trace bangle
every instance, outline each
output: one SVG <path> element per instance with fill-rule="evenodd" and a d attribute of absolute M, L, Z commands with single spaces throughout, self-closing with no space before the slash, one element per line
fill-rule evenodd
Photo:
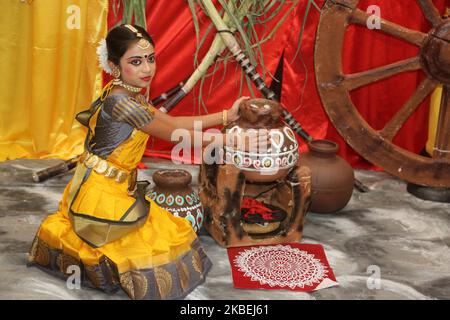
<path fill-rule="evenodd" d="M 222 113 L 223 126 L 229 125 L 228 124 L 228 110 L 226 110 L 224 109 Z"/>

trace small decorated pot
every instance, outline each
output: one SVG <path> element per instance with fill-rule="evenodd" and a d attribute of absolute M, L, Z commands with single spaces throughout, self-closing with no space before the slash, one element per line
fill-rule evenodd
<path fill-rule="evenodd" d="M 191 175 L 188 171 L 177 169 L 173 170 L 159 170 L 154 173 L 152 177 L 155 185 L 150 192 L 149 197 L 161 207 L 172 213 L 175 217 L 181 217 L 187 219 L 191 224 L 194 230 L 198 232 L 202 226 L 204 214 L 202 205 L 197 194 L 189 185 L 192 179 Z"/>
<path fill-rule="evenodd" d="M 242 140 L 239 142 L 235 141 L 230 145 L 225 146 L 225 160 L 227 164 L 233 164 L 244 173 L 247 181 L 256 182 L 270 182 L 285 177 L 290 170 L 297 164 L 299 158 L 298 145 L 296 138 L 292 129 L 281 120 L 281 115 L 282 109 L 278 102 L 264 99 L 251 99 L 241 102 L 240 109 L 241 117 L 235 122 L 230 124 L 226 129 L 231 133 L 235 133 Z M 260 137 L 266 137 L 269 143 L 267 146 L 258 144 L 257 148 L 248 148 L 243 144 L 244 138 L 256 133 Z"/>

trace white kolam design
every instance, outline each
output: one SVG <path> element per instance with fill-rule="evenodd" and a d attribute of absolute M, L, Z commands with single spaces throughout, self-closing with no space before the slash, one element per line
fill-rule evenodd
<path fill-rule="evenodd" d="M 272 287 L 288 287 L 292 289 L 298 287 L 302 288 L 316 284 L 320 284 L 327 276 L 328 272 L 327 268 L 320 260 L 315 258 L 314 255 L 288 245 L 277 245 L 275 246 L 262 246 L 244 250 L 233 261 L 236 267 L 247 277 L 251 278 L 251 281 L 257 281 L 263 285 L 268 285 Z"/>

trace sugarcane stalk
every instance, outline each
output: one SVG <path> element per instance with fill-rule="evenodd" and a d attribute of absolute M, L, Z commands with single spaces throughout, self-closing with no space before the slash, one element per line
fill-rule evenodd
<path fill-rule="evenodd" d="M 48 179 L 61 174 L 69 171 L 75 167 L 77 163 L 79 156 L 75 157 L 58 164 L 48 168 L 38 171 L 32 173 L 32 178 L 34 182 L 42 182 Z"/>
<path fill-rule="evenodd" d="M 160 104 L 160 103 L 169 99 L 170 98 L 183 87 L 186 81 L 183 81 L 174 87 L 163 93 L 159 96 L 149 101 L 151 105 L 156 106 Z"/>
<path fill-rule="evenodd" d="M 245 73 L 252 81 L 265 98 L 272 100 L 277 100 L 275 93 L 265 85 L 264 81 L 246 56 L 233 34 L 233 32 L 229 29 L 227 25 L 220 16 L 211 0 L 201 0 L 202 3 L 209 16 L 226 46 L 230 51 L 242 68 Z M 308 142 L 312 141 L 313 139 L 301 126 L 291 113 L 283 107 L 283 116 L 287 124 L 301 137 Z"/>
<path fill-rule="evenodd" d="M 176 104 L 180 101 L 192 90 L 195 85 L 206 73 L 209 68 L 214 62 L 219 55 L 225 50 L 226 46 L 221 38 L 220 34 L 216 34 L 210 47 L 208 51 L 204 57 L 199 65 L 179 91 L 178 91 L 159 108 L 160 111 L 167 113 L 174 108 Z M 238 10 L 238 13 L 241 14 L 248 11 L 253 1 L 245 1 Z M 217 13 L 225 25 L 230 21 L 230 16 L 225 12 L 223 18 Z M 234 32 L 237 28 L 233 25 L 228 28 L 230 32 Z"/>
<path fill-rule="evenodd" d="M 167 113 L 171 111 L 179 101 L 180 101 L 190 92 L 201 77 L 205 74 L 216 58 L 225 48 L 220 38 L 216 36 L 213 41 L 212 45 L 204 57 L 199 65 L 186 82 L 178 91 L 159 108 L 160 111 Z"/>

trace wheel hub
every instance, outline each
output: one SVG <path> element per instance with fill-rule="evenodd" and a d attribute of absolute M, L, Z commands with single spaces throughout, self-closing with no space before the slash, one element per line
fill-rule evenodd
<path fill-rule="evenodd" d="M 450 84 L 450 20 L 449 20 L 430 32 L 428 37 L 423 46 L 420 55 L 422 65 L 425 71 L 433 78 L 446 84 Z"/>

